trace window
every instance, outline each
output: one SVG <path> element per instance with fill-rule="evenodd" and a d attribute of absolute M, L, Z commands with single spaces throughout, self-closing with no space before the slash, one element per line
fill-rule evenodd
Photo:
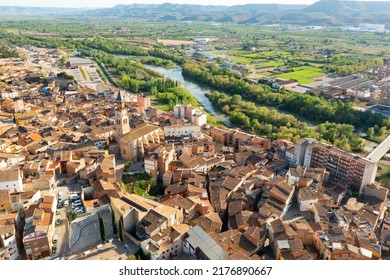
<path fill-rule="evenodd" d="M 123 154 L 126 155 L 126 151 L 127 150 L 123 149 Z"/>

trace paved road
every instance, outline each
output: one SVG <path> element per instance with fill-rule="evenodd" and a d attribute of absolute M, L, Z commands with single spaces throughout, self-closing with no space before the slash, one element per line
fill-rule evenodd
<path fill-rule="evenodd" d="M 69 200 L 69 206 L 60 208 L 57 209 L 56 219 L 59 218 L 61 219 L 61 224 L 55 225 L 55 229 L 54 234 L 58 234 L 57 249 L 57 253 L 52 255 L 52 258 L 61 257 L 66 257 L 69 253 L 69 233 L 70 235 L 69 223 L 66 216 L 66 213 L 71 210 L 71 202 L 69 199 L 70 193 L 75 191 L 80 192 L 82 187 L 78 184 L 68 184 L 70 185 L 60 186 L 53 190 L 53 194 L 58 198 L 58 193 L 62 192 L 63 201 Z"/>
<path fill-rule="evenodd" d="M 115 166 L 116 172 L 116 178 L 117 182 L 120 182 L 122 180 L 122 176 L 123 172 L 124 164 L 126 161 L 122 159 L 116 159 L 116 168 Z"/>
<path fill-rule="evenodd" d="M 372 151 L 366 156 L 366 160 L 367 159 L 374 162 L 378 162 L 390 149 L 390 135 L 389 135 Z"/>
<path fill-rule="evenodd" d="M 294 197 L 293 200 L 292 204 L 286 214 L 283 219 L 283 221 L 290 223 L 294 222 L 301 219 L 309 220 L 313 219 L 311 212 L 301 212 L 299 209 L 297 199 L 298 198 Z"/>
<path fill-rule="evenodd" d="M 56 225 L 55 230 L 55 234 L 59 235 L 58 236 L 57 247 L 57 254 L 56 254 L 52 256 L 56 256 L 63 257 L 67 255 L 69 251 L 69 224 L 67 219 L 66 218 L 62 218 L 62 222 L 60 225 Z M 64 211 L 61 215 L 65 215 Z"/>

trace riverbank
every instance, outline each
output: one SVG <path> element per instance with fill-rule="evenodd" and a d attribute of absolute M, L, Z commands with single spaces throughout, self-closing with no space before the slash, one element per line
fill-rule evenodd
<path fill-rule="evenodd" d="M 206 94 L 210 92 L 210 89 L 207 87 L 201 86 L 184 78 L 181 68 L 179 67 L 168 69 L 161 67 L 149 65 L 143 65 L 147 68 L 161 74 L 165 77 L 179 82 L 181 86 L 187 90 L 191 95 L 197 99 L 204 109 L 208 114 L 208 116 L 213 117 L 218 121 L 223 124 L 229 127 L 233 126 L 228 116 L 220 112 L 219 109 L 214 107 L 214 106 L 207 97 Z M 209 122 L 213 124 L 213 121 Z"/>

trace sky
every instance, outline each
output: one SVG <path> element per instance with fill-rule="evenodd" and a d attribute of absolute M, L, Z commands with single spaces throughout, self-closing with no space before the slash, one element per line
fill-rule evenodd
<path fill-rule="evenodd" d="M 0 6 L 23 6 L 46 7 L 110 7 L 114 6 L 118 4 L 130 4 L 134 3 L 151 4 L 156 4 L 168 2 L 172 3 L 185 4 L 217 5 L 239 5 L 251 3 L 271 3 L 294 4 L 311 4 L 318 1 L 316 0 L 0 0 Z M 367 1 L 379 1 L 377 0 L 364 0 Z M 389 2 L 390 0 L 384 0 Z"/>

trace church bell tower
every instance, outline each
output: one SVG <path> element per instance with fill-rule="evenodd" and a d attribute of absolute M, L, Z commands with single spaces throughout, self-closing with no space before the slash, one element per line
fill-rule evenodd
<path fill-rule="evenodd" d="M 122 95 L 120 91 L 118 91 L 118 94 L 116 100 L 115 121 L 116 135 L 116 139 L 119 144 L 119 141 L 120 137 L 130 132 L 129 119 L 127 114 L 127 110 L 126 110 L 124 97 Z"/>

